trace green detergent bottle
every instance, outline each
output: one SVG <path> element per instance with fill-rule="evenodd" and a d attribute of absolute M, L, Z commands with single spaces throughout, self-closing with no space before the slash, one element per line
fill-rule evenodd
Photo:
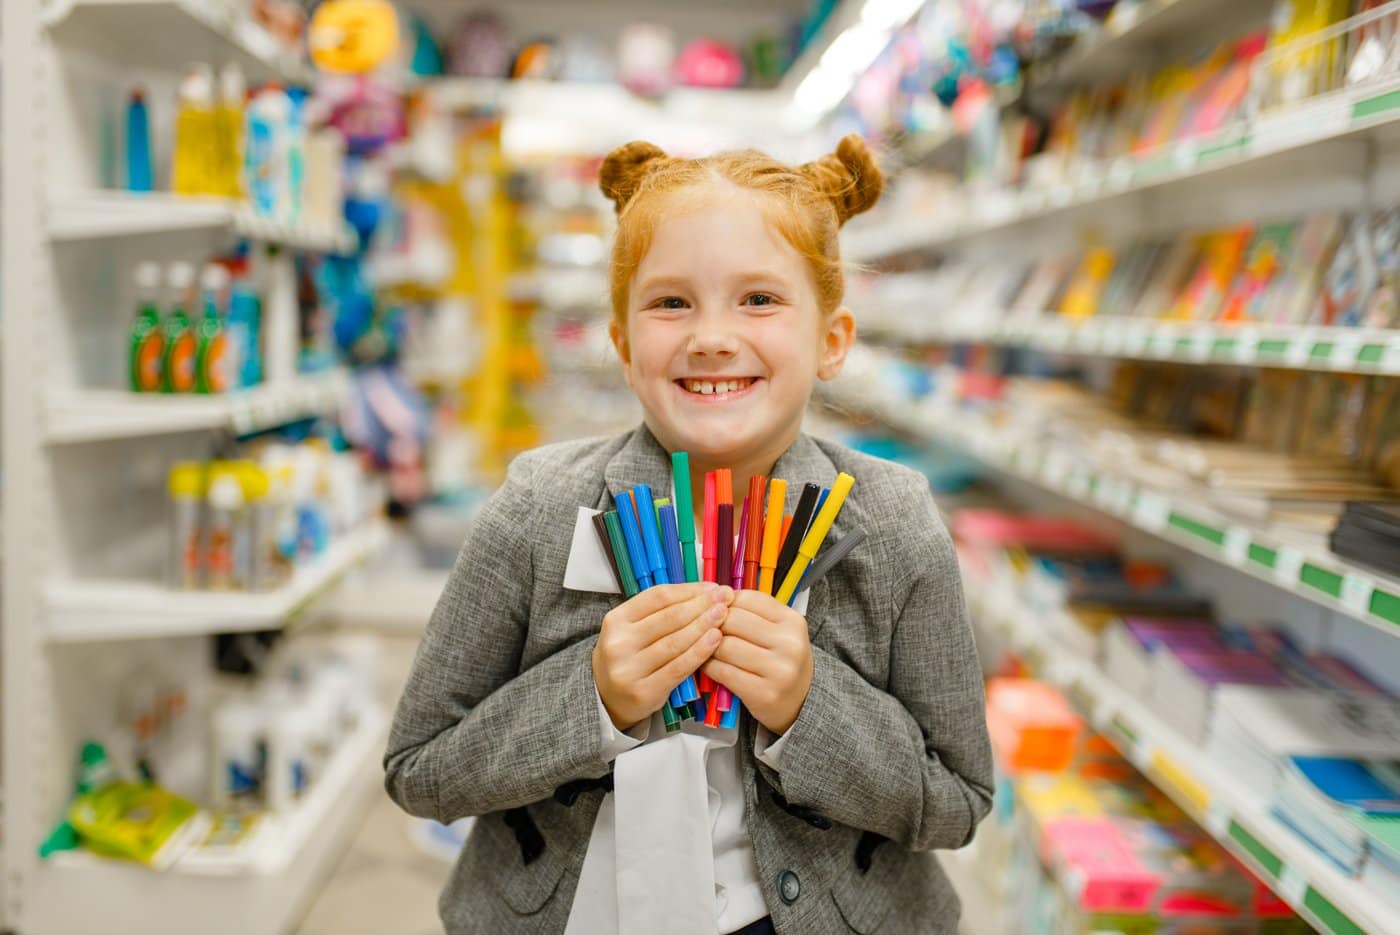
<path fill-rule="evenodd" d="M 137 266 L 134 276 L 138 296 L 137 309 L 130 336 L 128 373 L 130 389 L 136 392 L 159 392 L 162 387 L 162 373 L 164 358 L 164 335 L 162 331 L 158 297 L 160 282 L 160 268 L 155 262 L 143 262 Z"/>
<path fill-rule="evenodd" d="M 230 386 L 230 378 L 236 367 L 230 356 L 230 348 L 220 301 L 228 288 L 230 278 L 226 267 L 216 263 L 206 265 L 201 276 L 202 314 L 196 329 L 196 358 L 195 362 L 196 392 L 202 394 L 214 394 L 226 392 Z"/>
<path fill-rule="evenodd" d="M 189 316 L 185 310 L 194 281 L 193 266 L 185 261 L 171 265 L 168 278 L 172 306 L 163 326 L 165 341 L 161 390 L 166 393 L 190 393 L 195 389 L 195 368 L 197 337 Z"/>

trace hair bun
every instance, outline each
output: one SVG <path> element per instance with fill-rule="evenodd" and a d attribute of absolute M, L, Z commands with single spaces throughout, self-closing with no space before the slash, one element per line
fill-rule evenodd
<path fill-rule="evenodd" d="M 632 141 L 616 148 L 605 157 L 599 169 L 599 185 L 603 193 L 614 202 L 619 214 L 636 193 L 646 175 L 668 158 L 663 150 L 653 144 L 643 141 Z"/>
<path fill-rule="evenodd" d="M 835 152 L 802 166 L 801 170 L 831 202 L 836 211 L 839 223 L 843 224 L 851 218 L 870 209 L 878 201 L 883 189 L 884 177 L 865 141 L 858 134 L 849 134 L 840 140 Z"/>

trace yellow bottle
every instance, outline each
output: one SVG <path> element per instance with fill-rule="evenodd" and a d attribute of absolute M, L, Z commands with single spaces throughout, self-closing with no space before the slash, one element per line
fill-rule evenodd
<path fill-rule="evenodd" d="M 220 71 L 218 100 L 214 113 L 214 130 L 217 143 L 215 162 L 215 192 L 223 197 L 242 198 L 242 186 L 244 106 L 246 96 L 246 84 L 243 73 L 237 64 L 229 63 Z"/>
<path fill-rule="evenodd" d="M 184 195 L 203 195 L 216 194 L 213 167 L 217 150 L 213 101 L 213 76 L 208 66 L 200 65 L 192 68 L 182 81 L 179 90 L 179 107 L 175 123 L 175 137 L 172 164 L 172 191 Z"/>

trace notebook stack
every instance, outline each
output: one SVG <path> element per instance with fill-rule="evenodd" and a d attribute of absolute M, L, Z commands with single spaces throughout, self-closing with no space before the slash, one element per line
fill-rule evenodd
<path fill-rule="evenodd" d="M 1380 502 L 1348 502 L 1331 536 L 1330 543 L 1332 551 L 1339 555 L 1374 567 L 1393 575 L 1400 575 L 1400 504 Z"/>

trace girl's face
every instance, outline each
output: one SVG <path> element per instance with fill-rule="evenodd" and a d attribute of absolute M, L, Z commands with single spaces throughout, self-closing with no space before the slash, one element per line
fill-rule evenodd
<path fill-rule="evenodd" d="M 768 222 L 751 194 L 720 182 L 696 201 L 686 197 L 683 207 L 657 226 L 651 245 L 629 285 L 626 331 L 613 322 L 611 333 L 629 383 L 643 405 L 648 426 L 667 449 L 688 451 L 699 463 L 765 471 L 796 438 L 816 380 L 837 376 L 855 336 L 854 318 L 844 307 L 824 317 L 819 310 L 813 277 L 807 261 Z"/>

